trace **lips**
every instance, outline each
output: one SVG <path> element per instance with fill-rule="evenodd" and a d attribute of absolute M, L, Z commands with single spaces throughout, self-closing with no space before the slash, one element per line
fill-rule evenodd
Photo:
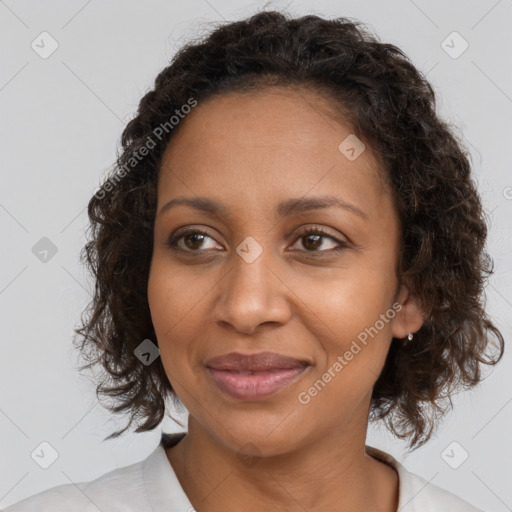
<path fill-rule="evenodd" d="M 269 396 L 297 381 L 310 365 L 307 361 L 269 352 L 247 355 L 236 353 L 232 353 L 209 360 L 206 365 L 212 380 L 221 391 L 233 398 L 241 400 L 259 400 Z"/>
<path fill-rule="evenodd" d="M 206 366 L 213 369 L 218 370 L 241 372 L 252 372 L 291 369 L 307 366 L 309 363 L 306 361 L 272 352 L 261 352 L 254 354 L 248 354 L 232 353 L 216 357 L 207 361 Z"/>

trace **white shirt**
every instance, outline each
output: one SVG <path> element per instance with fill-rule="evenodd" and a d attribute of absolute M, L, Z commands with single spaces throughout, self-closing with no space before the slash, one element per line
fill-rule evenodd
<path fill-rule="evenodd" d="M 76 484 L 64 484 L 41 492 L 8 507 L 4 512 L 191 512 L 194 510 L 167 458 L 165 448 L 175 444 L 183 437 L 183 433 L 177 434 L 163 434 L 159 444 L 146 459 L 134 464 L 116 469 L 91 481 Z M 403 512 L 483 512 L 448 491 L 428 482 L 423 478 L 406 470 L 393 456 L 376 448 L 366 445 L 366 453 L 393 467 L 399 475 L 399 496 L 398 511 Z"/>

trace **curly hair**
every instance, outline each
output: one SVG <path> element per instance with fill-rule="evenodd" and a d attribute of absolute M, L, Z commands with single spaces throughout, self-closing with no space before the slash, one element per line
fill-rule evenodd
<path fill-rule="evenodd" d="M 80 327 L 75 329 L 81 356 L 89 363 L 79 369 L 100 365 L 102 376 L 96 387 L 97 397 L 113 397 L 109 410 L 115 413 L 129 413 L 129 424 L 105 439 L 117 437 L 137 421 L 136 433 L 155 429 L 165 417 L 167 396 L 179 404 L 159 357 L 147 367 L 133 353 L 145 338 L 157 341 L 148 306 L 147 287 L 151 257 L 159 171 L 164 150 L 177 130 L 170 125 L 169 118 L 194 102 L 234 91 L 248 92 L 278 85 L 304 87 L 335 100 L 335 111 L 351 124 L 355 135 L 370 146 L 381 166 L 383 178 L 390 186 L 401 223 L 402 244 L 396 273 L 402 283 L 405 279 L 412 294 L 417 297 L 427 315 L 413 342 L 393 340 L 383 369 L 373 388 L 369 421 L 383 420 L 395 436 L 409 439 L 409 448 L 420 447 L 430 438 L 437 420 L 447 412 L 446 401 L 457 387 L 471 388 L 483 379 L 480 364 L 495 365 L 504 355 L 504 338 L 485 312 L 484 284 L 493 271 L 493 261 L 484 249 L 487 230 L 482 204 L 471 174 L 469 153 L 450 125 L 436 115 L 436 96 L 430 84 L 398 47 L 383 43 L 360 22 L 351 18 L 324 19 L 313 14 L 295 18 L 277 11 L 261 11 L 244 20 L 220 25 L 207 35 L 186 43 L 155 79 L 154 87 L 142 97 L 135 117 L 126 124 L 114 167 L 88 204 L 90 236 L 80 255 L 95 278 L 94 296 L 83 313 Z M 491 334 L 498 343 L 489 343 Z M 486 353 L 493 346 L 495 353 Z"/>

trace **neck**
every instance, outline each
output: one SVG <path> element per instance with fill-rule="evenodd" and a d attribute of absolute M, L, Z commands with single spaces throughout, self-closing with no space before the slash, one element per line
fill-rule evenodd
<path fill-rule="evenodd" d="M 259 457 L 257 451 L 250 450 L 253 445 L 247 444 L 246 455 L 242 455 L 232 450 L 190 417 L 187 435 L 176 445 L 167 449 L 167 456 L 185 492 L 197 512 L 215 512 L 242 509 L 248 512 L 292 510 L 314 512 L 326 510 L 375 511 L 396 512 L 398 503 L 398 476 L 394 469 L 366 454 L 365 449 L 366 428 L 358 439 L 343 433 L 362 432 L 347 424 L 345 429 L 323 436 L 316 436 L 313 443 L 305 443 L 298 449 L 276 455 Z"/>

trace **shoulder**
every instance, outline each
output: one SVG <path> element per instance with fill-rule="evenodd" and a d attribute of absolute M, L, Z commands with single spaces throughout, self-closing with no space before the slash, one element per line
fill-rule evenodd
<path fill-rule="evenodd" d="M 445 489 L 431 483 L 422 477 L 409 471 L 391 455 L 376 448 L 370 446 L 366 446 L 366 452 L 370 455 L 386 463 L 391 466 L 397 471 L 399 478 L 399 498 L 398 509 L 401 512 L 437 512 L 446 510 L 452 512 L 483 512 L 458 496 Z"/>
<path fill-rule="evenodd" d="M 183 490 L 175 473 L 167 458 L 165 447 L 174 445 L 183 437 L 184 433 L 163 435 L 159 444 L 146 458 L 137 463 L 116 469 L 88 482 L 65 484 L 46 490 L 23 500 L 3 510 L 3 512 L 108 512 L 153 512 L 167 510 L 192 510 L 191 504 Z"/>
<path fill-rule="evenodd" d="M 451 512 L 483 512 L 482 510 L 475 507 L 460 497 L 443 488 L 429 482 L 420 476 L 416 474 L 409 472 L 404 467 L 405 473 L 402 477 L 403 485 L 405 489 L 404 498 L 404 512 L 419 510 L 423 512 L 429 511 L 448 510 Z"/>
<path fill-rule="evenodd" d="M 113 470 L 91 481 L 85 482 L 64 484 L 41 492 L 20 501 L 6 508 L 2 512 L 54 512 L 58 511 L 75 512 L 97 512 L 101 510 L 116 512 L 132 510 L 143 511 L 148 510 L 144 487 L 143 472 L 144 465 L 147 459 L 140 462 Z"/>

